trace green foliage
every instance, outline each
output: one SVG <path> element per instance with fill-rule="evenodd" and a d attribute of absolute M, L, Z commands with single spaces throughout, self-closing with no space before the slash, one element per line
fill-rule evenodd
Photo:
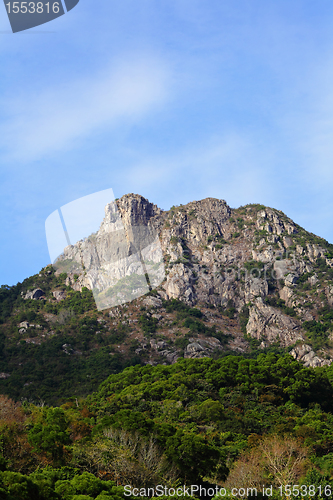
<path fill-rule="evenodd" d="M 4 476 L 5 472 L 0 472 L 0 483 L 7 494 L 11 482 L 25 499 L 74 499 L 81 494 L 96 499 L 104 496 L 117 499 L 123 492 L 108 480 L 116 476 L 122 484 L 128 484 L 126 475 L 130 470 L 131 477 L 144 477 L 145 482 L 156 480 L 156 463 L 162 475 L 166 462 L 169 470 L 177 471 L 173 481 L 181 481 L 185 484 L 198 484 L 207 478 L 211 481 L 225 481 L 231 464 L 245 448 L 250 450 L 251 443 L 268 434 L 293 434 L 319 452 L 311 459 L 322 472 L 316 481 L 321 481 L 331 462 L 326 450 L 333 439 L 333 408 L 332 367 L 313 369 L 305 368 L 288 355 L 261 354 L 255 359 L 245 359 L 241 356 L 228 356 L 222 359 L 179 359 L 174 365 L 150 365 L 129 367 L 121 373 L 112 375 L 101 385 L 99 391 L 83 401 L 65 405 L 61 408 L 38 408 L 27 405 L 28 422 L 24 428 L 33 449 L 29 453 L 48 458 L 54 465 L 63 463 L 62 469 L 49 467 L 38 469 L 29 476 Z"/>
<path fill-rule="evenodd" d="M 317 311 L 318 315 L 318 321 L 314 320 L 308 321 L 303 322 L 302 327 L 306 330 L 307 334 L 312 346 L 316 349 L 322 348 L 327 344 L 329 333 L 333 327 L 333 309 L 327 305 Z"/>
<path fill-rule="evenodd" d="M 245 221 L 240 217 L 238 217 L 237 220 L 237 225 L 240 230 L 243 230 L 244 229 Z"/>
<path fill-rule="evenodd" d="M 192 333 L 199 333 L 207 335 L 211 335 L 215 334 L 216 329 L 213 327 L 212 328 L 208 327 L 202 322 L 199 320 L 189 316 L 188 315 L 183 322 L 183 326 L 190 329 Z"/>
<path fill-rule="evenodd" d="M 82 314 L 89 311 L 96 311 L 96 305 L 93 297 L 93 293 L 85 287 L 83 287 L 82 292 L 71 290 L 67 291 L 66 299 L 58 303 L 50 303 L 45 305 L 45 310 L 49 313 L 54 314 L 58 314 L 63 309 L 68 309 L 72 310 L 76 314 Z"/>
<path fill-rule="evenodd" d="M 0 472 L 0 495 L 3 500 L 38 500 L 59 499 L 58 495 L 55 495 L 56 492 L 48 491 L 48 496 L 43 495 L 38 485 L 27 476 L 13 472 L 6 471 L 4 472 Z"/>
<path fill-rule="evenodd" d="M 187 335 L 185 336 L 183 336 L 176 339 L 174 343 L 175 346 L 181 348 L 181 349 L 185 349 L 189 342 L 189 336 Z"/>
<path fill-rule="evenodd" d="M 33 446 L 36 451 L 50 454 L 55 465 L 61 465 L 64 459 L 64 446 L 70 444 L 70 439 L 68 429 L 68 422 L 65 414 L 63 410 L 59 408 L 49 408 L 43 411 L 41 418 L 30 430 L 28 434 L 29 443 Z"/>
<path fill-rule="evenodd" d="M 246 328 L 249 318 L 249 309 L 248 305 L 244 305 L 242 309 L 239 314 L 239 318 L 241 329 L 244 334 L 246 334 Z"/>
<path fill-rule="evenodd" d="M 157 329 L 158 320 L 157 319 L 152 317 L 145 314 L 142 314 L 139 319 L 139 323 L 144 333 L 149 334 L 155 333 Z"/>
<path fill-rule="evenodd" d="M 194 432 L 185 433 L 180 429 L 173 435 L 166 440 L 167 456 L 171 462 L 176 464 L 188 482 L 193 482 L 197 479 L 203 477 L 214 469 L 220 457 L 220 450 L 215 446 L 209 443 L 201 436 Z M 228 469 L 225 467 L 224 472 Z M 225 479 L 226 475 L 225 476 L 221 479 Z"/>
<path fill-rule="evenodd" d="M 163 305 L 168 313 L 171 313 L 176 311 L 182 313 L 184 313 L 189 316 L 193 316 L 197 318 L 202 318 L 203 314 L 200 310 L 196 308 L 192 308 L 183 302 L 176 299 L 172 299 L 168 301 L 163 301 Z"/>
<path fill-rule="evenodd" d="M 243 264 L 243 267 L 249 272 L 253 271 L 254 269 L 263 270 L 265 266 L 264 262 L 251 260 L 252 261 L 248 261 Z"/>
<path fill-rule="evenodd" d="M 295 312 L 294 308 L 286 306 L 285 301 L 276 296 L 269 296 L 271 297 L 266 297 L 265 300 L 266 304 L 267 304 L 273 307 L 281 308 L 284 314 L 291 316 L 296 316 L 296 312 Z"/>
<path fill-rule="evenodd" d="M 234 319 L 235 313 L 236 313 L 236 309 L 232 300 L 230 299 L 228 302 L 226 307 L 219 307 L 219 310 L 221 314 L 230 318 L 230 319 Z"/>
<path fill-rule="evenodd" d="M 94 475 L 87 472 L 80 473 L 79 469 L 72 469 L 65 467 L 58 469 L 54 469 L 47 467 L 44 469 L 40 469 L 30 475 L 30 476 L 12 472 L 0 472 L 0 497 L 4 500 L 95 500 L 123 500 L 124 496 L 124 488 L 121 486 L 116 486 L 115 482 L 111 481 L 98 479 Z"/>
<path fill-rule="evenodd" d="M 303 322 L 302 327 L 306 330 L 307 334 L 312 346 L 316 349 L 323 347 L 327 342 L 328 336 L 327 332 L 330 326 L 330 325 L 326 323 L 324 324 L 320 322 L 314 320 L 310 320 L 312 321 L 307 321 Z"/>
<path fill-rule="evenodd" d="M 21 289 L 21 284 L 10 287 L 6 285 L 2 285 L 0 288 L 0 324 L 4 322 L 10 315 L 13 309 L 14 304 L 20 295 Z"/>

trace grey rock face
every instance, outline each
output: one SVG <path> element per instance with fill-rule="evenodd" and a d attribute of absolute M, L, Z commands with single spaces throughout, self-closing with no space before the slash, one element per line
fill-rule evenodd
<path fill-rule="evenodd" d="M 160 308 L 162 307 L 162 300 L 158 298 L 154 297 L 148 297 L 143 300 L 143 305 L 147 307 Z"/>
<path fill-rule="evenodd" d="M 152 287 L 158 290 L 158 297 L 145 297 L 141 303 L 149 309 L 161 309 L 163 299 L 178 299 L 191 306 L 208 306 L 212 308 L 233 309 L 235 313 L 234 328 L 239 328 L 238 316 L 245 306 L 250 311 L 245 333 L 261 342 L 264 347 L 276 342 L 283 346 L 289 346 L 306 338 L 301 322 L 316 319 L 316 310 L 324 304 L 312 307 L 306 302 L 313 299 L 300 292 L 299 279 L 305 273 L 312 273 L 305 287 L 319 286 L 320 281 L 315 273 L 317 257 L 325 258 L 325 249 L 318 244 L 305 244 L 299 227 L 278 210 L 248 206 L 239 211 L 231 209 L 224 200 L 209 198 L 164 212 L 141 196 L 132 194 L 106 206 L 104 219 L 97 233 L 65 249 L 63 262 L 70 260 L 77 263 L 79 278 L 75 277 L 73 269 L 68 275 L 68 284 L 79 291 L 86 285 L 89 289 L 105 291 L 106 287 L 121 283 L 115 293 L 126 302 L 149 291 L 145 276 L 147 271 Z M 200 357 L 209 355 L 213 349 L 223 347 L 196 338 L 191 340 L 184 353 L 184 357 Z M 157 347 L 158 352 L 169 360 L 177 357 L 177 353 L 165 346 Z M 327 281 L 325 292 L 329 305 L 333 305 L 333 286 Z M 286 303 L 282 306 L 271 306 L 265 300 L 267 296 L 271 302 L 272 294 Z M 313 365 L 317 362 L 308 351 L 299 359 Z M 120 309 L 114 307 L 110 313 L 117 323 L 121 316 Z M 284 313 L 286 307 L 293 308 L 296 315 L 292 317 Z M 159 320 L 161 311 L 148 311 Z M 134 275 L 138 278 L 135 284 L 129 278 Z M 333 267 L 333 262 L 326 258 L 326 264 Z M 163 257 L 167 273 L 161 263 Z M 123 289 L 129 290 L 128 297 Z M 239 350 L 245 347 L 239 344 Z"/>
<path fill-rule="evenodd" d="M 254 338 L 267 340 L 269 343 L 280 342 L 282 346 L 287 346 L 293 344 L 298 340 L 302 340 L 303 339 L 298 322 L 276 309 L 265 304 L 264 303 L 261 297 L 258 297 L 250 309 L 250 313 L 249 320 L 246 327 L 247 334 Z"/>
<path fill-rule="evenodd" d="M 163 256 L 157 232 L 151 219 L 161 214 L 161 210 L 139 195 L 126 195 L 118 203 L 112 202 L 105 207 L 105 216 L 98 231 L 73 245 L 66 247 L 62 256 L 57 259 L 56 265 L 59 271 L 64 270 L 69 267 L 70 271 L 68 282 L 77 290 L 81 290 L 84 286 L 92 290 L 98 309 L 103 309 L 128 302 L 147 293 L 149 288 L 146 276 L 149 276 L 149 284 L 155 288 L 164 280 L 164 271 Z M 80 277 L 75 280 L 75 272 Z"/>
<path fill-rule="evenodd" d="M 214 349 L 222 349 L 221 342 L 217 339 L 212 337 L 208 339 L 196 339 L 190 338 L 190 342 L 185 349 L 184 354 L 184 358 L 199 358 L 206 357 L 210 355 Z"/>
<path fill-rule="evenodd" d="M 203 357 L 204 353 L 205 355 L 205 350 L 199 343 L 195 342 L 189 344 L 188 345 L 185 350 L 184 357 L 187 358 L 192 358 Z"/>
<path fill-rule="evenodd" d="M 333 360 L 331 359 L 324 359 L 316 355 L 310 346 L 305 344 L 301 344 L 303 345 L 298 345 L 289 352 L 296 360 L 303 362 L 306 367 L 315 367 L 327 365 L 331 364 Z"/>
<path fill-rule="evenodd" d="M 62 291 L 53 291 L 52 293 L 55 298 L 58 302 L 64 300 L 66 297 L 66 292 Z"/>
<path fill-rule="evenodd" d="M 31 291 L 27 291 L 27 293 L 23 296 L 24 300 L 30 299 L 37 300 L 44 296 L 44 291 L 39 288 L 36 289 Z"/>

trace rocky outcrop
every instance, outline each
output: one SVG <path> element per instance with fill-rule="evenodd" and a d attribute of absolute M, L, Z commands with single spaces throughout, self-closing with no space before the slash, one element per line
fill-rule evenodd
<path fill-rule="evenodd" d="M 65 291 L 61 291 L 57 290 L 52 292 L 53 297 L 59 302 L 65 299 L 66 297 L 66 293 Z"/>
<path fill-rule="evenodd" d="M 290 351 L 290 354 L 297 360 L 303 363 L 307 367 L 315 367 L 327 365 L 331 364 L 333 360 L 331 359 L 324 359 L 315 354 L 310 345 L 302 344 L 303 345 L 298 345 Z"/>
<path fill-rule="evenodd" d="M 149 308 L 161 308 L 162 306 L 162 300 L 156 297 L 149 296 L 142 301 L 143 305 Z"/>
<path fill-rule="evenodd" d="M 249 319 L 246 327 L 246 331 L 248 335 L 269 344 L 274 342 L 278 342 L 283 346 L 293 345 L 297 340 L 302 340 L 303 338 L 300 330 L 300 326 L 298 322 L 276 309 L 265 304 L 260 296 L 258 297 L 250 308 Z"/>
<path fill-rule="evenodd" d="M 73 245 L 66 247 L 63 254 L 59 257 L 55 264 L 59 272 L 69 268 L 70 272 L 68 282 L 77 290 L 81 290 L 83 286 L 93 290 L 94 296 L 98 309 L 103 309 L 128 302 L 147 293 L 151 287 L 156 287 L 164 280 L 164 273 L 163 256 L 157 232 L 150 220 L 155 217 L 161 215 L 162 211 L 139 195 L 127 195 L 117 202 L 112 202 L 105 207 L 105 216 L 98 231 Z"/>
<path fill-rule="evenodd" d="M 291 221 L 282 220 L 284 219 L 277 211 L 267 208 L 266 208 L 258 212 L 257 217 L 257 226 L 259 230 L 264 230 L 271 234 L 278 235 L 286 234 L 290 235 L 295 234 L 298 232 L 295 224 Z"/>
<path fill-rule="evenodd" d="M 121 215 L 121 220 L 125 227 L 138 226 L 146 226 L 151 223 L 153 218 L 162 214 L 162 210 L 152 203 L 151 204 L 148 200 L 141 196 L 136 194 L 127 194 L 117 201 L 117 206 Z"/>
<path fill-rule="evenodd" d="M 181 298 L 186 301 L 191 303 L 194 299 L 194 294 L 193 290 L 191 286 L 191 280 L 193 283 L 193 274 L 191 270 L 183 264 L 180 263 L 173 266 L 170 270 L 168 274 L 166 283 L 163 287 L 166 292 L 168 298 Z"/>
<path fill-rule="evenodd" d="M 224 200 L 209 198 L 163 211 L 142 196 L 131 194 L 105 206 L 105 216 L 98 231 L 66 249 L 57 264 L 68 271 L 67 284 L 78 290 L 85 286 L 92 290 L 99 309 L 110 308 L 116 324 L 120 319 L 128 325 L 131 320 L 122 316 L 120 306 L 146 294 L 150 288 L 158 289 L 154 296 L 147 296 L 139 303 L 149 310 L 147 316 L 156 318 L 160 324 L 164 322 L 162 299 L 178 299 L 190 306 L 208 307 L 235 318 L 232 328 L 240 330 L 239 316 L 248 310 L 248 324 L 242 326 L 248 335 L 261 341 L 263 347 L 276 343 L 288 347 L 307 338 L 301 323 L 317 319 L 316 311 L 327 303 L 333 307 L 333 288 L 328 280 L 322 290 L 323 276 L 318 267 L 318 257 L 333 267 L 333 261 L 325 256 L 325 248 L 320 245 L 320 239 L 312 237 L 306 243 L 306 232 L 278 210 L 254 205 L 232 210 Z M 184 351 L 184 357 L 200 357 L 209 355 L 215 347 L 197 338 L 192 340 Z M 167 346 L 155 344 L 149 347 L 169 360 L 177 357 L 176 351 Z M 316 286 L 316 293 L 307 295 L 304 291 Z"/>
<path fill-rule="evenodd" d="M 200 358 L 209 356 L 215 349 L 222 349 L 221 342 L 217 339 L 213 337 L 209 339 L 198 339 L 190 338 L 189 340 L 190 342 L 185 349 L 184 354 L 184 358 Z"/>
<path fill-rule="evenodd" d="M 31 291 L 27 291 L 24 295 L 22 291 L 21 295 L 23 296 L 24 300 L 33 299 L 33 300 L 37 300 L 43 297 L 44 296 L 44 292 L 42 289 L 38 288 L 35 289 Z"/>

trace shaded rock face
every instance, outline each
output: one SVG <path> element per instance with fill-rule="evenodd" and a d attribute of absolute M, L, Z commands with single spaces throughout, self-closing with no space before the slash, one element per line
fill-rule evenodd
<path fill-rule="evenodd" d="M 324 359 L 316 355 L 310 346 L 305 344 L 301 344 L 303 345 L 298 345 L 289 352 L 296 360 L 303 362 L 306 367 L 315 367 L 329 365 L 332 363 L 332 359 Z"/>
<path fill-rule="evenodd" d="M 58 302 L 64 300 L 66 297 L 66 292 L 57 290 L 55 291 L 52 292 L 52 293 L 54 297 Z"/>
<path fill-rule="evenodd" d="M 161 299 L 154 297 L 147 297 L 147 298 L 143 300 L 143 305 L 149 308 L 151 307 L 155 308 L 159 308 L 162 306 L 162 302 Z"/>
<path fill-rule="evenodd" d="M 150 220 L 162 211 L 139 195 L 127 195 L 120 200 L 118 204 L 114 201 L 105 207 L 105 216 L 98 231 L 73 245 L 66 247 L 62 256 L 60 256 L 55 264 L 59 271 L 63 271 L 70 266 L 70 271 L 67 283 L 77 290 L 81 290 L 84 286 L 92 290 L 98 309 L 104 309 L 128 302 L 147 293 L 151 287 L 157 287 L 164 279 L 164 271 L 163 256 L 157 231 Z M 78 280 L 75 274 L 79 275 Z"/>
<path fill-rule="evenodd" d="M 308 273 L 307 287 L 321 287 L 315 268 L 317 259 L 324 259 L 327 265 L 333 267 L 333 261 L 325 256 L 327 250 L 319 242 L 305 242 L 307 233 L 280 211 L 255 205 L 231 209 L 224 200 L 210 198 L 189 203 L 185 206 L 173 207 L 166 212 L 139 195 L 130 194 L 106 206 L 104 219 L 97 233 L 67 248 L 60 260 L 77 263 L 78 271 L 69 272 L 67 284 L 78 290 L 85 286 L 93 290 L 102 290 L 134 275 L 138 277 L 138 283 L 130 285 L 137 290 L 137 294 L 124 295 L 122 304 L 148 292 L 149 286 L 145 278 L 148 273 L 151 287 L 157 289 L 159 297 L 146 297 L 144 305 L 148 308 L 161 309 L 163 299 L 178 299 L 190 306 L 206 306 L 220 311 L 233 310 L 237 322 L 241 312 L 247 309 L 248 315 L 245 330 L 247 335 L 260 341 L 262 348 L 276 342 L 285 348 L 307 338 L 301 323 L 315 319 L 315 310 L 324 305 L 319 299 L 320 292 L 307 297 L 297 292 L 298 283 L 304 273 Z M 208 355 L 212 348 L 195 338 L 185 350 L 184 357 L 200 357 Z M 327 282 L 321 294 L 327 297 L 328 304 L 333 305 L 333 286 Z M 164 356 L 174 360 L 176 355 L 173 351 L 159 347 Z M 292 318 L 286 308 L 294 308 Z M 278 300 L 283 301 L 283 307 L 276 305 Z M 313 301 L 313 308 L 309 309 L 309 301 Z M 122 288 L 117 294 L 125 294 Z M 273 295 L 276 301 L 270 302 Z"/>
<path fill-rule="evenodd" d="M 44 291 L 39 288 L 38 288 L 31 291 L 27 291 L 27 292 L 23 297 L 25 300 L 30 299 L 37 300 L 44 296 Z"/>
<path fill-rule="evenodd" d="M 265 341 L 270 344 L 278 341 L 284 347 L 294 344 L 298 340 L 302 340 L 303 336 L 300 332 L 300 328 L 299 323 L 291 318 L 272 307 L 265 305 L 261 297 L 258 297 L 255 301 L 254 305 L 250 308 L 250 313 L 249 320 L 246 327 L 247 334 L 256 339 Z"/>
<path fill-rule="evenodd" d="M 218 349 L 222 349 L 221 342 L 217 339 L 212 337 L 209 339 L 196 339 L 190 338 L 190 342 L 187 346 L 184 352 L 184 358 L 200 358 L 209 356 L 213 350 Z"/>
<path fill-rule="evenodd" d="M 155 205 L 151 203 L 146 199 L 139 195 L 133 194 L 129 194 L 124 196 L 116 202 L 121 215 L 121 219 L 125 227 L 136 226 L 146 226 L 150 223 L 153 218 L 162 214 L 162 210 Z"/>

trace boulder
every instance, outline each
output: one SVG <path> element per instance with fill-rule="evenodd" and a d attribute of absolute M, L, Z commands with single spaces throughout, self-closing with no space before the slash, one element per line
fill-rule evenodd
<path fill-rule="evenodd" d="M 331 359 L 324 359 L 315 354 L 310 345 L 304 344 L 300 344 L 302 345 L 298 345 L 290 351 L 290 354 L 297 360 L 303 363 L 307 367 L 315 367 L 327 365 L 331 364 L 333 360 Z"/>
<path fill-rule="evenodd" d="M 61 291 L 57 290 L 52 292 L 53 297 L 59 302 L 65 299 L 66 297 L 66 293 L 65 291 Z"/>
<path fill-rule="evenodd" d="M 162 300 L 156 297 L 150 296 L 148 296 L 142 301 L 144 306 L 148 307 L 161 308 L 162 306 Z"/>
<path fill-rule="evenodd" d="M 247 334 L 254 338 L 272 343 L 279 341 L 282 346 L 287 346 L 293 344 L 298 340 L 303 340 L 300 330 L 300 326 L 297 321 L 284 314 L 277 309 L 267 305 L 263 301 L 261 297 L 258 297 L 250 308 L 249 319 L 246 328 Z"/>
<path fill-rule="evenodd" d="M 44 292 L 42 289 L 38 288 L 35 289 L 31 291 L 27 291 L 25 295 L 23 296 L 24 300 L 30 299 L 37 300 L 44 296 Z"/>

